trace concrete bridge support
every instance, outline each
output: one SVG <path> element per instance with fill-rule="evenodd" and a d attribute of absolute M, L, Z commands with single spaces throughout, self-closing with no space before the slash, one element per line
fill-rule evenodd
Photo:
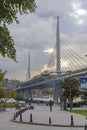
<path fill-rule="evenodd" d="M 24 90 L 19 91 L 21 92 L 16 92 L 19 94 L 24 98 Z"/>
<path fill-rule="evenodd" d="M 30 102 L 33 98 L 32 93 L 32 89 L 29 89 L 29 96 Z"/>
<path fill-rule="evenodd" d="M 60 85 L 57 83 L 56 82 L 55 88 L 54 99 L 55 103 L 56 103 L 60 102 L 58 100 L 58 97 L 59 99 L 62 92 L 62 89 Z"/>
<path fill-rule="evenodd" d="M 30 89 L 26 89 L 18 91 L 16 92 L 19 94 L 24 98 L 22 99 L 27 99 L 32 100 L 33 96 L 32 95 L 32 89 L 28 88 Z"/>
<path fill-rule="evenodd" d="M 27 88 L 24 92 L 24 99 L 27 99 L 28 95 Z"/>
<path fill-rule="evenodd" d="M 26 99 L 32 100 L 32 90 L 31 89 L 27 89 L 24 91 L 24 95 L 23 98 Z"/>

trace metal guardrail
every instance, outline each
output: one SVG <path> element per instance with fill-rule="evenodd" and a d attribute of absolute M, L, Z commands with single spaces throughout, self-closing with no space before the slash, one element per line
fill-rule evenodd
<path fill-rule="evenodd" d="M 14 120 L 20 115 L 27 110 L 28 110 L 28 108 L 24 108 L 22 109 L 21 109 L 15 113 L 14 114 L 13 120 L 14 118 Z M 21 118 L 21 117 L 20 116 L 20 118 Z"/>

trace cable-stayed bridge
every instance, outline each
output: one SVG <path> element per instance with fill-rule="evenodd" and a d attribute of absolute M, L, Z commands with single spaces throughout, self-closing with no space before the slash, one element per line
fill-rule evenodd
<path fill-rule="evenodd" d="M 62 92 L 62 88 L 61 90 L 60 84 L 61 80 L 65 79 L 64 78 L 72 76 L 73 77 L 78 77 L 79 79 L 83 77 L 87 77 L 87 68 L 83 68 L 85 69 L 80 69 L 80 70 L 67 73 L 60 74 L 59 76 L 54 75 L 50 76 L 52 75 L 47 75 L 37 76 L 37 77 L 25 82 L 20 84 L 18 87 L 17 89 L 16 87 L 17 92 L 21 94 L 25 99 L 29 98 L 32 99 L 32 90 L 35 89 L 50 88 L 55 88 L 54 98 L 56 101 L 58 97 L 58 95 L 59 97 Z"/>
<path fill-rule="evenodd" d="M 46 70 L 38 76 L 38 75 L 31 79 L 20 84 L 16 89 L 18 93 L 23 94 L 21 95 L 25 98 L 29 98 L 29 96 L 32 100 L 32 89 L 40 89 L 48 87 L 51 88 L 55 88 L 55 91 L 54 96 L 56 100 L 61 93 L 62 91 L 62 88 L 60 86 L 60 81 L 64 79 L 66 77 L 74 76 L 79 78 L 80 79 L 82 77 L 87 77 L 87 58 L 85 56 L 83 57 L 77 53 L 77 52 L 73 50 L 71 45 L 72 45 L 70 41 L 64 40 L 60 40 L 59 25 L 59 18 L 57 18 L 57 26 L 56 41 L 56 45 L 47 65 L 47 70 Z M 81 47 L 80 50 L 82 51 Z M 30 70 L 27 71 L 30 72 Z"/>
<path fill-rule="evenodd" d="M 69 46 L 67 45 L 69 44 L 70 45 L 68 42 L 67 44 L 67 40 L 65 43 L 61 41 L 60 46 L 61 44 L 60 51 L 60 72 L 64 73 L 62 72 L 72 71 L 81 70 L 79 69 L 86 68 L 87 66 L 87 59 L 84 54 L 84 57 L 81 56 Z M 48 71 L 57 71 L 55 70 L 56 66 L 56 58 L 55 60 L 56 55 L 56 51 L 55 47 L 53 52 L 54 53 L 52 53 L 48 63 L 47 66 Z"/>

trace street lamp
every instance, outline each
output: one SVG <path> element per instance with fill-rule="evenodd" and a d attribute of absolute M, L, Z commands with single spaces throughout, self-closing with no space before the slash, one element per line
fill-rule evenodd
<path fill-rule="evenodd" d="M 71 82 L 71 76 L 70 78 L 70 110 L 72 110 L 72 93 Z"/>
<path fill-rule="evenodd" d="M 70 92 L 70 112 L 72 109 L 72 90 L 71 86 L 72 88 L 71 83 L 71 71 L 68 71 L 68 74 L 70 74 L 69 84 L 70 90 L 69 88 Z"/>

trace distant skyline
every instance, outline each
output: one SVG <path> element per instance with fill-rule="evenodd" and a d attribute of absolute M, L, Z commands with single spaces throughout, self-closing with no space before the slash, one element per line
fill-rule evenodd
<path fill-rule="evenodd" d="M 6 78 L 13 79 L 15 79 L 23 81 L 26 79 L 26 75 L 28 68 L 28 52 L 30 52 L 31 70 L 31 77 L 32 77 L 40 73 L 43 68 L 45 67 L 49 60 L 52 50 L 55 46 L 56 42 L 56 19 L 58 15 L 60 19 L 60 33 L 61 39 L 66 39 L 72 42 L 72 46 L 73 50 L 74 50 L 84 58 L 86 54 L 87 56 L 87 1 L 83 0 L 56 0 L 36 0 L 37 7 L 35 13 L 24 15 L 19 15 L 18 13 L 18 19 L 20 23 L 21 24 L 16 24 L 15 22 L 12 24 L 8 26 L 12 37 L 13 37 L 15 43 L 15 47 L 17 51 L 17 59 L 18 63 L 16 63 L 12 60 L 7 58 L 2 58 L 4 57 L 0 56 L 0 67 L 3 71 L 7 70 Z"/>

